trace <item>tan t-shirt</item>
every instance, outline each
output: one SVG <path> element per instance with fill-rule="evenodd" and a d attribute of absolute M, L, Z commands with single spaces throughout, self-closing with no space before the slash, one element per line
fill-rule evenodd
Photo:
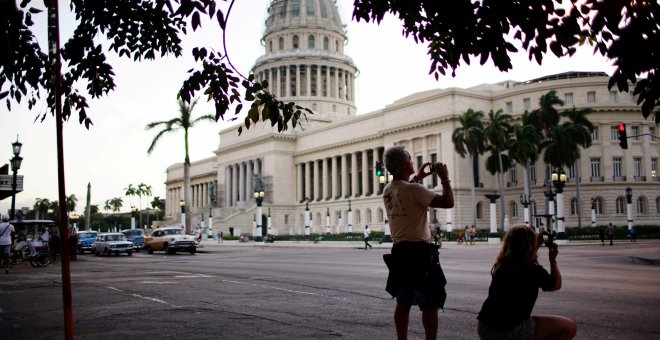
<path fill-rule="evenodd" d="M 394 180 L 385 187 L 383 197 L 386 210 L 391 229 L 391 235 L 394 243 L 405 241 L 430 241 L 431 235 L 427 220 L 427 209 L 433 199 L 437 194 L 427 189 L 422 185 L 399 180 Z"/>

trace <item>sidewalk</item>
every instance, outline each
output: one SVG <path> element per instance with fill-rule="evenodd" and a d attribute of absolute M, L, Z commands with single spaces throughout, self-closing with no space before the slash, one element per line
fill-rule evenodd
<path fill-rule="evenodd" d="M 198 252 L 203 253 L 220 251 L 224 247 L 263 247 L 292 248 L 334 248 L 357 249 L 364 249 L 364 243 L 362 240 L 348 241 L 320 241 L 316 243 L 312 240 L 308 241 L 299 241 L 277 240 L 273 243 L 256 243 L 252 241 L 242 243 L 237 240 L 225 240 L 221 245 L 215 239 L 206 239 L 201 242 L 202 246 L 198 248 Z M 654 253 L 650 252 L 645 254 L 631 255 L 630 258 L 633 263 L 640 263 L 652 265 L 660 265 L 660 251 Z M 581 246 L 598 245 L 601 241 L 571 241 L 567 246 Z M 392 243 L 384 243 L 370 242 L 372 249 L 388 250 L 392 248 Z M 441 249 L 453 249 L 467 247 L 463 245 L 458 245 L 454 242 L 444 242 Z M 483 247 L 498 247 L 501 245 L 494 245 L 483 242 L 479 242 L 474 246 Z M 640 241 L 646 243 L 660 243 L 660 240 Z"/>

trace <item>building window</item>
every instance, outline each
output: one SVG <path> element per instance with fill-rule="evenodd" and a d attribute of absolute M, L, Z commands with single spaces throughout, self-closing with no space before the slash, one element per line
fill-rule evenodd
<path fill-rule="evenodd" d="M 618 197 L 616 200 L 615 209 L 616 207 L 616 214 L 623 214 L 625 213 L 624 206 L 624 198 L 622 197 Z"/>
<path fill-rule="evenodd" d="M 476 211 L 477 219 L 483 219 L 483 207 L 481 202 L 478 202 L 476 206 Z"/>
<path fill-rule="evenodd" d="M 510 207 L 510 212 L 512 217 L 518 217 L 518 211 L 516 202 L 511 202 Z"/>
<path fill-rule="evenodd" d="M 578 208 L 578 204 L 577 199 L 573 198 L 570 203 L 571 215 L 577 215 Z"/>
<path fill-rule="evenodd" d="M 309 35 L 308 38 L 308 49 L 311 49 L 315 48 L 315 39 L 313 35 Z"/>
<path fill-rule="evenodd" d="M 568 178 L 571 179 L 575 179 L 577 176 L 577 167 L 576 163 L 573 163 L 568 169 Z"/>
<path fill-rule="evenodd" d="M 651 158 L 651 175 L 652 177 L 656 177 L 657 175 L 657 158 Z"/>
<path fill-rule="evenodd" d="M 592 142 L 594 142 L 599 140 L 599 131 L 598 126 L 595 126 L 594 130 L 592 131 L 591 136 Z"/>
<path fill-rule="evenodd" d="M 622 158 L 620 157 L 614 157 L 613 160 L 613 176 L 615 177 L 619 177 L 623 176 L 622 171 Z"/>
<path fill-rule="evenodd" d="M 646 201 L 644 197 L 639 197 L 637 200 L 637 213 L 640 214 L 645 214 L 646 212 Z"/>
<path fill-rule="evenodd" d="M 326 18 L 327 18 L 327 10 L 325 5 L 325 1 L 319 1 L 319 4 L 321 17 Z"/>
<path fill-rule="evenodd" d="M 507 101 L 509 102 L 506 102 L 506 112 L 508 113 L 512 113 L 513 111 L 513 106 L 511 101 Z"/>
<path fill-rule="evenodd" d="M 611 129 L 611 140 L 613 141 L 617 141 L 618 139 L 618 130 L 617 126 L 612 126 Z"/>
<path fill-rule="evenodd" d="M 639 140 L 640 130 L 639 126 L 632 126 L 631 129 L 631 138 L 633 141 L 637 141 Z"/>
<path fill-rule="evenodd" d="M 634 167 L 634 176 L 638 177 L 641 176 L 642 176 L 642 158 L 640 157 L 636 157 L 633 159 Z"/>
<path fill-rule="evenodd" d="M 660 213 L 660 197 L 656 198 L 656 211 L 659 215 Z"/>
<path fill-rule="evenodd" d="M 596 103 L 596 92 L 594 91 L 590 91 L 588 92 L 587 93 L 587 102 L 590 103 Z"/>
<path fill-rule="evenodd" d="M 517 171 L 515 166 L 509 169 L 509 175 L 511 184 L 513 185 L 517 184 Z"/>
<path fill-rule="evenodd" d="M 307 0 L 306 3 L 306 11 L 308 16 L 313 16 L 315 13 L 315 6 L 314 8 L 315 1 L 309 0 Z"/>
<path fill-rule="evenodd" d="M 565 96 L 564 101 L 565 105 L 572 105 L 574 104 L 573 97 L 573 93 L 565 93 L 564 98 Z"/>
<path fill-rule="evenodd" d="M 524 98 L 523 101 L 523 109 L 525 110 L 529 110 L 531 107 L 531 102 L 530 98 Z"/>
<path fill-rule="evenodd" d="M 294 35 L 293 38 L 293 47 L 294 49 L 298 49 L 299 47 L 299 39 L 298 35 Z"/>
<path fill-rule="evenodd" d="M 595 213 L 598 215 L 603 214 L 603 204 L 602 199 L 598 197 L 599 198 L 595 198 L 594 201 Z"/>
<path fill-rule="evenodd" d="M 591 158 L 591 177 L 596 178 L 601 177 L 600 166 L 600 158 Z"/>
<path fill-rule="evenodd" d="M 279 50 L 284 50 L 284 41 L 283 37 L 280 37 L 278 40 L 278 44 Z"/>
<path fill-rule="evenodd" d="M 273 50 L 273 42 L 271 41 L 269 41 L 269 52 L 271 52 L 272 54 Z"/>
<path fill-rule="evenodd" d="M 288 215 L 284 215 L 284 224 L 287 225 L 288 225 L 289 221 L 289 215 L 287 214 Z"/>
<path fill-rule="evenodd" d="M 296 17 L 300 15 L 300 0 L 292 0 L 292 15 Z"/>
<path fill-rule="evenodd" d="M 529 170 L 530 180 L 532 183 L 536 183 L 536 177 L 535 164 L 533 164 L 529 166 Z"/>
<path fill-rule="evenodd" d="M 655 136 L 655 128 L 650 126 L 649 129 L 649 134 L 652 136 L 650 140 L 651 142 L 655 141 L 655 138 L 652 137 Z"/>
<path fill-rule="evenodd" d="M 326 37 L 324 37 L 323 42 L 323 48 L 324 50 L 328 50 L 329 48 L 329 39 Z"/>
<path fill-rule="evenodd" d="M 617 92 L 613 91 L 610 91 L 609 95 L 609 99 L 610 103 L 617 103 Z"/>
<path fill-rule="evenodd" d="M 339 41 L 335 41 L 335 51 L 338 52 L 339 52 L 340 48 L 339 47 Z"/>

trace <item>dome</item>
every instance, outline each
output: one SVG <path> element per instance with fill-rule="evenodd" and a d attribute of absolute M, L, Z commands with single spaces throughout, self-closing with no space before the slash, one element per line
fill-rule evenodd
<path fill-rule="evenodd" d="M 342 21 L 336 6 L 333 0 L 273 0 L 268 9 L 268 13 L 266 21 L 266 30 L 265 35 L 284 29 L 288 29 L 298 27 L 314 27 L 332 31 L 343 35 L 344 31 Z"/>

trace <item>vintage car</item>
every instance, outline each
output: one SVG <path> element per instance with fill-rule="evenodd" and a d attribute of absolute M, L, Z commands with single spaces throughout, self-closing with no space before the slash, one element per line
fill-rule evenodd
<path fill-rule="evenodd" d="M 132 256 L 133 248 L 133 243 L 127 240 L 125 235 L 121 233 L 102 233 L 98 235 L 93 246 L 93 251 L 96 256 L 103 254 L 109 256 L 115 254 L 125 253 L 129 256 Z"/>
<path fill-rule="evenodd" d="M 189 235 L 185 235 L 181 227 L 164 227 L 162 228 L 158 228 L 153 231 L 150 236 L 145 237 L 145 248 L 150 255 L 155 251 L 164 251 L 168 254 L 173 254 L 179 251 L 185 251 L 191 254 L 195 254 L 197 246 L 194 240 L 194 237 Z"/>
<path fill-rule="evenodd" d="M 78 242 L 77 249 L 80 254 L 82 254 L 86 251 L 93 252 L 93 245 L 96 240 L 98 236 L 98 232 L 94 231 L 78 231 L 77 234 L 78 238 Z"/>
<path fill-rule="evenodd" d="M 131 241 L 133 244 L 133 250 L 138 251 L 144 248 L 144 241 L 145 237 L 144 232 L 142 229 L 128 229 L 126 230 L 122 230 L 121 233 L 122 233 L 126 236 L 127 240 Z"/>

